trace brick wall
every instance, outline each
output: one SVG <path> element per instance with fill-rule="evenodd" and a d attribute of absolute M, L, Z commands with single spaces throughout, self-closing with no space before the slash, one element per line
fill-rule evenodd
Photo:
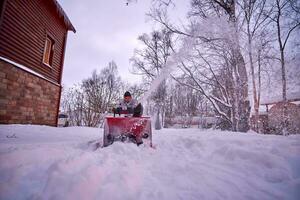
<path fill-rule="evenodd" d="M 56 126 L 57 109 L 57 105 L 59 102 L 59 96 L 60 88 L 56 85 L 16 67 L 0 59 L 0 124 L 7 124 L 15 123 L 22 124 L 39 124 Z"/>

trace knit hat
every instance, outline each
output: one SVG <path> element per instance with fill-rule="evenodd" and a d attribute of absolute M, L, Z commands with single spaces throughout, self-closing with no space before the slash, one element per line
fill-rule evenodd
<path fill-rule="evenodd" d="M 129 91 L 126 91 L 124 95 L 124 97 L 131 97 L 131 95 Z"/>

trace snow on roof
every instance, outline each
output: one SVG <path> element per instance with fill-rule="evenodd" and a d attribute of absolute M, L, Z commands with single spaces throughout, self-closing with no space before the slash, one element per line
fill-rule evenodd
<path fill-rule="evenodd" d="M 271 93 L 267 98 L 263 99 L 262 99 L 260 104 L 262 105 L 273 104 L 280 102 L 284 101 L 283 100 L 283 99 L 282 95 L 273 95 L 272 97 Z M 287 91 L 287 98 L 288 102 L 300 101 L 300 88 L 299 91 L 295 91 L 291 92 Z"/>
<path fill-rule="evenodd" d="M 31 74 L 41 78 L 58 86 L 59 86 L 61 85 L 47 78 L 41 74 L 36 72 L 37 71 L 34 71 L 31 69 L 25 66 L 15 62 L 11 60 L 0 56 L 0 60 L 6 61 L 7 62 L 18 68 L 23 70 Z"/>
<path fill-rule="evenodd" d="M 52 0 L 51 2 L 53 3 L 56 9 L 56 11 L 59 16 L 59 17 L 63 19 L 65 25 L 67 26 L 68 30 L 70 30 L 74 32 L 75 34 L 76 30 L 72 24 L 70 20 L 66 14 L 63 9 L 57 1 L 58 0 Z"/>

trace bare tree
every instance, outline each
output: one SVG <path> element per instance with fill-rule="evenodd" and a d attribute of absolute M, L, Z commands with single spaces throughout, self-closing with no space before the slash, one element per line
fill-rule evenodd
<path fill-rule="evenodd" d="M 146 90 L 144 85 L 142 84 L 134 84 L 130 86 L 129 85 L 129 90 L 134 97 L 135 99 L 140 100 L 140 99 L 145 92 Z"/>
<path fill-rule="evenodd" d="M 296 1 L 286 0 L 276 0 L 276 3 L 274 15 L 270 18 L 276 23 L 277 34 L 277 38 L 279 46 L 280 56 L 280 60 L 282 72 L 282 83 L 283 87 L 282 89 L 283 101 L 285 102 L 287 101 L 286 88 L 286 78 L 285 57 L 285 52 L 286 46 L 291 35 L 293 31 L 300 27 L 300 15 L 299 10 L 294 10 L 294 7 L 296 3 Z"/>
<path fill-rule="evenodd" d="M 245 131 L 249 130 L 249 124 L 250 106 L 248 96 L 248 80 L 245 62 L 242 54 L 240 48 L 239 26 L 236 8 L 236 2 L 233 0 L 228 1 L 218 0 L 191 0 L 191 10 L 189 14 L 190 18 L 190 25 L 186 28 L 180 29 L 171 24 L 166 16 L 166 11 L 161 8 L 154 9 L 150 15 L 153 19 L 165 27 L 166 29 L 174 34 L 193 39 L 198 46 L 199 47 L 195 51 L 202 63 L 206 63 L 205 65 L 201 65 L 201 67 L 211 68 L 210 73 L 216 77 L 214 71 L 214 62 L 202 56 L 203 52 L 198 52 L 197 50 L 210 47 L 208 53 L 213 54 L 220 50 L 225 57 L 226 65 L 231 74 L 232 86 L 230 90 L 231 94 L 231 116 L 227 115 L 220 110 L 217 104 L 218 103 L 222 102 L 224 106 L 230 106 L 226 102 L 211 95 L 203 88 L 203 82 L 207 86 L 212 84 L 207 81 L 199 79 L 195 74 L 198 70 L 198 75 L 201 74 L 205 77 L 205 73 L 200 72 L 195 65 L 189 65 L 182 63 L 181 70 L 187 75 L 194 81 L 196 86 L 211 102 L 220 115 L 232 124 L 232 130 L 237 131 Z M 211 25 L 218 23 L 220 33 L 215 33 Z M 212 79 L 207 75 L 205 79 Z M 199 66 L 199 61 L 198 64 L 193 63 Z"/>
<path fill-rule="evenodd" d="M 72 126 L 81 126 L 83 121 L 83 112 L 84 102 L 83 98 L 84 96 L 80 87 L 81 86 L 73 86 L 73 87 L 63 91 L 62 96 L 61 105 L 62 111 L 69 115 L 69 124 Z"/>
<path fill-rule="evenodd" d="M 241 10 L 241 14 L 245 22 L 245 32 L 247 40 L 247 53 L 249 58 L 249 62 L 250 72 L 252 84 L 252 89 L 253 103 L 255 115 L 254 130 L 259 131 L 258 127 L 259 117 L 260 94 L 261 88 L 261 64 L 263 49 L 270 40 L 265 41 L 266 35 L 266 28 L 269 23 L 268 17 L 265 15 L 272 12 L 272 9 L 267 7 L 267 0 L 254 0 L 252 1 L 244 0 L 238 3 Z M 256 60 L 253 52 L 257 51 L 258 58 Z M 254 47 L 254 43 L 258 44 Z M 257 70 L 257 74 L 255 73 Z"/>
<path fill-rule="evenodd" d="M 172 98 L 173 104 L 172 106 L 174 107 L 173 111 L 175 116 L 180 116 L 182 121 L 186 122 L 182 125 L 184 126 L 190 126 L 192 121 L 193 117 L 197 116 L 200 106 L 201 102 L 203 101 L 203 97 L 199 91 L 189 87 L 183 85 L 178 83 L 176 83 L 174 89 L 173 89 L 171 94 L 170 94 Z"/>
<path fill-rule="evenodd" d="M 142 75 L 146 83 L 150 85 L 153 80 L 160 74 L 161 70 L 166 64 L 167 60 L 170 55 L 171 41 L 171 34 L 166 30 L 164 29 L 160 31 L 152 31 L 151 35 L 145 34 L 142 35 L 138 38 L 142 43 L 144 47 L 143 49 L 136 49 L 134 55 L 131 59 L 131 62 L 133 66 L 133 73 L 137 74 Z M 164 120 L 165 102 L 167 94 L 166 93 L 166 81 L 161 82 L 152 96 L 152 100 L 155 102 L 156 112 L 156 118 L 155 129 L 162 129 L 162 123 Z"/>
<path fill-rule="evenodd" d="M 119 98 L 121 92 L 122 81 L 118 73 L 117 69 L 117 65 L 113 61 L 108 64 L 107 68 L 103 68 L 98 74 L 95 70 L 90 77 L 82 81 L 80 85 L 72 88 L 67 91 L 63 96 L 63 100 L 62 105 L 63 109 L 70 117 L 71 125 L 81 126 L 81 125 L 94 127 L 103 124 L 105 114 Z"/>
<path fill-rule="evenodd" d="M 274 4 L 272 5 L 273 9 L 273 13 L 267 13 L 267 15 L 271 21 L 275 24 L 278 44 L 279 48 L 280 55 L 279 59 L 281 67 L 282 92 L 282 96 L 284 104 L 283 115 L 284 120 L 282 122 L 282 130 L 283 134 L 287 134 L 285 130 L 288 124 L 287 113 L 287 90 L 286 67 L 286 53 L 285 51 L 289 40 L 291 35 L 298 29 L 299 31 L 300 25 L 300 16 L 299 7 L 300 9 L 299 1 L 291 0 L 275 0 Z"/>

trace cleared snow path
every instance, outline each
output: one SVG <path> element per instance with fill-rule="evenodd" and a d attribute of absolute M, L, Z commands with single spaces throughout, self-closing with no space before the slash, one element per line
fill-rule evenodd
<path fill-rule="evenodd" d="M 80 127 L 58 128 L 43 126 L 17 125 L 0 125 L 0 199 L 105 199 L 148 199 L 171 200 L 182 199 L 186 200 L 201 199 L 300 199 L 300 135 L 294 135 L 286 137 L 266 135 L 235 133 L 215 131 L 203 131 L 196 129 L 165 129 L 161 131 L 154 132 L 153 139 L 156 148 L 139 147 L 130 143 L 115 143 L 108 147 L 95 150 L 97 140 L 101 140 L 102 134 L 102 129 Z"/>

